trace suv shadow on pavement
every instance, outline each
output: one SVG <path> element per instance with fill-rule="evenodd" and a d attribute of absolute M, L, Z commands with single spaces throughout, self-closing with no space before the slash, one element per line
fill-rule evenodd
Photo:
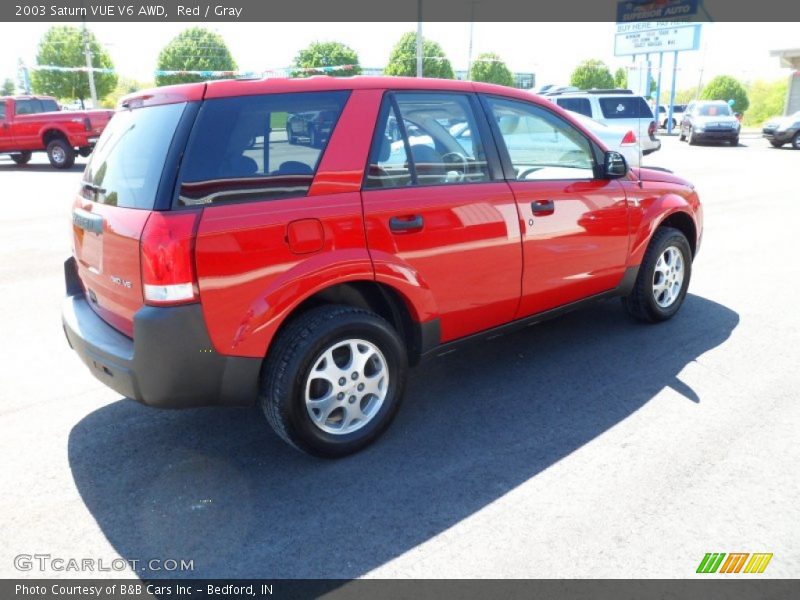
<path fill-rule="evenodd" d="M 677 318 L 653 327 L 632 322 L 616 301 L 604 302 L 586 310 L 435 359 L 413 370 L 406 401 L 394 425 L 380 442 L 353 457 L 334 461 L 312 458 L 290 449 L 272 433 L 257 409 L 201 409 L 159 412 L 122 399 L 85 416 L 70 432 L 68 454 L 74 480 L 87 507 L 118 554 L 127 559 L 193 559 L 193 572 L 138 572 L 139 577 L 244 578 L 353 578 L 367 573 L 458 523 L 611 428 L 648 402 L 665 386 L 671 386 L 693 403 L 703 400 L 675 377 L 689 363 L 724 342 L 739 323 L 737 312 L 691 293 Z"/>

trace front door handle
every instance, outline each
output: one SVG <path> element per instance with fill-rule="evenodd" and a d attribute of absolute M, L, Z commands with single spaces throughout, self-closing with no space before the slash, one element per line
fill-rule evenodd
<path fill-rule="evenodd" d="M 534 215 L 544 216 L 545 215 L 553 214 L 554 210 L 554 202 L 551 198 L 546 200 L 536 200 L 531 203 L 531 208 Z"/>
<path fill-rule="evenodd" d="M 391 217 L 389 221 L 389 227 L 392 232 L 408 232 L 420 230 L 423 228 L 424 222 L 422 215 L 412 215 L 410 216 L 396 217 Z"/>

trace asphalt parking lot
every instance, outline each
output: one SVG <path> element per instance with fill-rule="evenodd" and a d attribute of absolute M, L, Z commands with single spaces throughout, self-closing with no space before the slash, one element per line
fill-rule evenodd
<path fill-rule="evenodd" d="M 52 171 L 39 156 L 25 168 L 0 157 L 0 332 L 0 432 L 4 487 L 0 500 L 0 576 L 129 577 L 131 570 L 92 573 L 16 570 L 15 555 L 44 554 L 67 559 L 193 560 L 193 572 L 135 572 L 141 577 L 309 577 L 691 577 L 706 552 L 767 552 L 775 554 L 762 578 L 800 576 L 800 444 L 800 335 L 798 247 L 800 151 L 773 148 L 753 135 L 738 147 L 688 146 L 671 137 L 644 163 L 671 169 L 695 182 L 705 206 L 705 233 L 686 303 L 675 320 L 656 326 L 637 325 L 614 300 L 429 362 L 414 370 L 405 403 L 395 423 L 380 442 L 352 458 L 325 462 L 298 453 L 276 438 L 257 409 L 153 410 L 125 399 L 94 380 L 67 345 L 61 328 L 62 264 L 70 250 L 70 203 L 82 166 L 67 172 Z"/>

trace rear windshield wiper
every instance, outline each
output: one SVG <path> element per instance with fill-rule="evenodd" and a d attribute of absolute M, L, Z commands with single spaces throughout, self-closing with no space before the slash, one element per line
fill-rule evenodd
<path fill-rule="evenodd" d="M 95 184 L 89 182 L 83 181 L 82 183 L 83 187 L 92 191 L 98 194 L 105 194 L 107 190 Z"/>

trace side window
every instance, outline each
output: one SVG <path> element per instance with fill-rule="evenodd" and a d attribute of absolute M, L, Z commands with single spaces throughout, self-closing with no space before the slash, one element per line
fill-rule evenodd
<path fill-rule="evenodd" d="M 0 119 L 5 119 L 6 115 L 6 103 L 4 102 L 0 102 Z"/>
<path fill-rule="evenodd" d="M 462 94 L 401 92 L 386 95 L 380 115 L 372 148 L 365 186 L 371 188 L 418 185 L 459 184 L 487 181 L 491 179 L 486 153 L 468 97 Z"/>
<path fill-rule="evenodd" d="M 595 162 L 591 144 L 579 131 L 552 113 L 538 106 L 528 103 L 489 97 L 488 102 L 511 161 L 517 180 L 555 180 L 592 179 L 595 175 Z"/>
<path fill-rule="evenodd" d="M 566 110 L 569 110 L 581 114 L 591 118 L 592 116 L 591 105 L 589 99 L 585 98 L 557 98 L 557 104 Z"/>
<path fill-rule="evenodd" d="M 216 203 L 231 201 L 266 200 L 306 195 L 313 180 L 321 156 L 330 138 L 349 94 L 345 91 L 273 94 L 212 99 L 203 103 L 189 138 L 180 176 L 180 189 L 177 201 L 179 206 Z"/>
<path fill-rule="evenodd" d="M 44 112 L 56 112 L 60 110 L 56 101 L 51 99 L 44 99 L 40 101 L 41 111 Z"/>
<path fill-rule="evenodd" d="M 15 108 L 16 115 L 21 115 L 32 114 L 35 112 L 34 101 L 32 100 L 17 100 Z"/>

